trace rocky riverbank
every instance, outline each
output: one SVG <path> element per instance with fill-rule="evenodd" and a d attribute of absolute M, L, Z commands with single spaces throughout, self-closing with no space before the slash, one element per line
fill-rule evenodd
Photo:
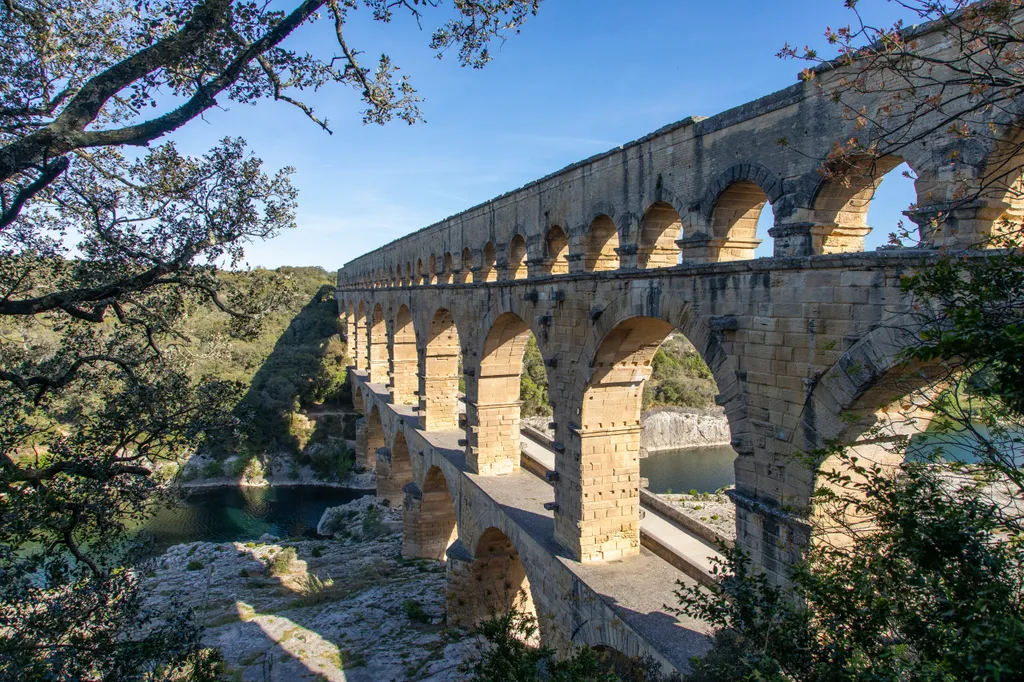
<path fill-rule="evenodd" d="M 150 606 L 161 607 L 177 597 L 190 604 L 206 627 L 203 644 L 222 650 L 227 665 L 228 679 L 244 682 L 318 680 L 357 682 L 421 681 L 452 682 L 468 679 L 467 667 L 479 650 L 479 642 L 444 626 L 445 576 L 443 563 L 400 559 L 400 513 L 376 506 L 365 498 L 333 510 L 340 520 L 334 527 L 334 539 L 290 541 L 263 537 L 264 542 L 198 543 L 175 545 L 159 558 L 143 580 Z"/>
<path fill-rule="evenodd" d="M 736 538 L 736 516 L 735 505 L 727 495 L 719 493 L 709 494 L 658 494 L 660 499 L 670 504 L 681 513 L 711 528 L 718 534 L 728 540 L 734 542 Z"/>

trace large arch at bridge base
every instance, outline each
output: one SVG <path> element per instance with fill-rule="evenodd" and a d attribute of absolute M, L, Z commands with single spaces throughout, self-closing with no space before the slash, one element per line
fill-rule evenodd
<path fill-rule="evenodd" d="M 403 531 L 402 554 L 403 558 L 418 558 L 445 561 L 448 548 L 458 539 L 457 525 L 453 498 L 450 494 L 447 481 L 439 468 L 434 465 L 427 473 L 423 483 L 422 489 L 413 482 L 404 487 Z"/>
<path fill-rule="evenodd" d="M 419 379 L 419 427 L 426 430 L 450 430 L 458 428 L 459 359 L 461 354 L 460 337 L 451 312 L 442 307 L 433 314 L 427 334 L 425 354 Z"/>
<path fill-rule="evenodd" d="M 506 613 L 512 610 L 536 618 L 537 612 L 525 568 L 517 550 L 509 538 L 499 529 L 492 527 L 484 531 L 477 542 L 475 552 L 471 555 L 459 540 L 448 549 L 447 575 L 448 579 L 448 625 L 473 627 L 489 619 Z"/>
<path fill-rule="evenodd" d="M 418 362 L 415 331 L 410 311 L 406 305 L 401 305 L 395 318 L 392 347 L 389 358 L 390 362 L 390 383 L 394 404 L 413 404 L 417 403 L 418 381 Z"/>
<path fill-rule="evenodd" d="M 389 380 L 389 357 L 386 325 L 383 307 L 378 303 L 374 308 L 367 327 L 368 335 L 367 345 L 368 349 L 368 369 L 371 383 L 387 384 Z"/>
<path fill-rule="evenodd" d="M 641 412 L 644 387 L 652 372 L 652 360 L 660 345 L 676 330 L 700 343 L 693 346 L 712 370 L 720 391 L 727 391 L 736 380 L 720 352 L 720 346 L 702 330 L 688 306 L 663 295 L 658 308 L 649 310 L 635 299 L 624 299 L 604 311 L 610 322 L 597 330 L 582 358 L 589 371 L 579 374 L 570 399 L 569 420 L 575 421 L 564 436 L 565 454 L 556 458 L 557 481 L 556 490 L 555 538 L 573 557 L 583 562 L 613 561 L 640 554 L 640 460 Z M 742 433 L 740 409 L 733 406 L 731 425 L 735 433 Z"/>
<path fill-rule="evenodd" d="M 387 505 L 394 508 L 399 506 L 403 502 L 404 496 L 403 490 L 406 485 L 412 482 L 413 478 L 411 460 L 408 445 L 404 434 L 399 430 L 395 435 L 393 444 L 391 448 L 381 447 L 376 452 L 376 461 L 377 483 L 376 496 L 378 503 Z"/>
<path fill-rule="evenodd" d="M 482 351 L 477 380 L 467 382 L 467 462 L 473 471 L 487 475 L 510 473 L 520 468 L 520 382 L 526 345 L 531 334 L 528 324 L 514 313 L 504 313 L 495 320 L 486 337 Z"/>
<path fill-rule="evenodd" d="M 383 426 L 377 405 L 373 405 L 368 415 L 357 422 L 356 435 L 356 465 L 366 470 L 374 471 L 376 467 L 376 454 L 378 449 L 385 446 L 385 438 Z M 355 390 L 352 395 L 357 395 Z M 365 398 L 360 400 L 365 403 Z"/>

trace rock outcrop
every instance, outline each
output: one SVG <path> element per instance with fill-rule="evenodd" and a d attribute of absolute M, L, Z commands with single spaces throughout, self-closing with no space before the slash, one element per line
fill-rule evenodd
<path fill-rule="evenodd" d="M 147 608 L 166 609 L 182 603 L 194 607 L 205 628 L 202 645 L 219 648 L 225 657 L 225 678 L 253 682 L 270 679 L 297 682 L 372 682 L 413 679 L 423 682 L 464 682 L 469 676 L 466 669 L 481 651 L 481 641 L 462 632 L 446 631 L 443 626 L 446 587 L 444 563 L 400 560 L 400 534 L 390 533 L 371 539 L 218 543 L 201 542 L 174 546 L 153 562 L 142 578 Z"/>
<path fill-rule="evenodd" d="M 728 421 L 722 409 L 676 408 L 657 408 L 644 413 L 642 418 L 643 428 L 641 436 L 641 447 L 648 452 L 654 452 L 704 446 L 730 445 L 731 437 Z"/>

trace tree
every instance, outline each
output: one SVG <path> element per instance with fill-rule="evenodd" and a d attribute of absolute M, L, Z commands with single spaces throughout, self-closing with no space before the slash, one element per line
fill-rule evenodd
<path fill-rule="evenodd" d="M 4 0 L 0 18 L 0 400 L 0 679 L 205 679 L 215 673 L 215 658 L 200 649 L 200 632 L 185 608 L 168 615 L 148 613 L 137 589 L 130 528 L 165 491 L 179 459 L 218 434 L 239 427 L 231 413 L 245 387 L 199 374 L 182 323 L 205 305 L 231 317 L 231 334 L 251 339 L 277 292 L 267 277 L 251 278 L 249 287 L 225 287 L 219 268 L 241 265 L 245 244 L 293 227 L 296 196 L 287 169 L 267 174 L 242 140 L 226 139 L 200 158 L 183 156 L 166 136 L 224 101 L 248 104 L 270 99 L 287 102 L 329 133 L 329 122 L 301 100 L 301 93 L 332 85 L 354 88 L 365 107 L 365 123 L 420 120 L 419 97 L 386 55 L 368 69 L 347 39 L 347 18 L 361 7 L 382 23 L 405 11 L 418 21 L 442 0 L 304 0 L 285 10 L 239 0 L 73 3 L 66 0 Z M 429 40 L 432 51 L 456 50 L 460 64 L 477 68 L 489 61 L 489 43 L 515 31 L 539 4 L 525 0 L 453 1 L 449 16 Z M 327 20 L 337 39 L 338 54 L 316 56 L 289 49 L 284 42 L 308 23 Z"/>
<path fill-rule="evenodd" d="M 1020 680 L 1024 674 L 1019 652 L 1024 636 L 1024 603 L 1022 599 L 1024 552 L 1019 535 L 1007 535 L 1003 509 L 986 495 L 987 481 L 952 479 L 933 462 L 907 462 L 897 472 L 837 451 L 844 467 L 824 473 L 830 485 L 815 494 L 819 513 L 814 541 L 803 563 L 794 569 L 790 591 L 772 583 L 767 576 L 756 571 L 742 550 L 729 548 L 717 582 L 709 591 L 680 584 L 681 613 L 702 618 L 717 628 L 714 647 L 706 659 L 694 663 L 693 680 L 865 681 L 870 680 Z M 849 519 L 871 519 L 870 527 L 849 525 Z M 843 542 L 832 539 L 841 527 Z"/>
<path fill-rule="evenodd" d="M 363 5 L 376 21 L 392 22 L 395 11 L 407 11 L 419 22 L 424 11 L 443 5 L 442 0 L 304 0 L 284 12 L 259 3 L 225 0 L 88 3 L 8 0 L 4 2 L 0 89 L 5 100 L 0 112 L 0 183 L 3 197 L 1 227 L 9 226 L 27 202 L 54 182 L 67 170 L 71 156 L 88 161 L 89 150 L 121 145 L 145 145 L 176 130 L 224 100 L 247 104 L 270 98 L 294 105 L 316 124 L 329 131 L 329 122 L 300 100 L 301 93 L 331 84 L 355 88 L 366 107 L 363 113 L 365 122 L 384 123 L 396 118 L 412 123 L 421 118 L 415 89 L 385 54 L 372 71 L 359 61 L 360 52 L 349 44 L 345 26 L 350 14 Z M 490 60 L 489 42 L 517 29 L 539 7 L 539 0 L 453 0 L 453 16 L 431 35 L 430 47 L 440 55 L 454 47 L 460 64 L 480 68 Z M 321 20 L 322 10 L 332 24 L 340 54 L 321 57 L 299 53 L 281 44 L 301 26 Z M 145 116 L 145 110 L 166 109 L 161 115 Z"/>
<path fill-rule="evenodd" d="M 968 250 L 939 250 L 930 265 L 904 277 L 901 288 L 913 303 L 903 329 L 903 364 L 892 371 L 883 392 L 902 396 L 898 405 L 872 415 L 858 442 L 877 449 L 867 458 L 840 441 L 805 456 L 823 482 L 812 497 L 812 541 L 786 590 L 755 570 L 742 550 L 728 550 L 711 591 L 680 586 L 681 612 L 706 619 L 718 628 L 711 653 L 695 665 L 693 680 L 1024 680 L 1020 649 L 1024 636 L 1024 516 L 1019 502 L 1024 488 L 1024 408 L 1020 383 L 1024 369 L 1024 285 L 1020 221 L 1011 214 L 1003 217 L 993 235 L 977 235 Z M 1018 31 L 1021 2 L 955 2 L 899 0 L 899 4 L 919 18 L 939 22 L 923 29 L 871 28 L 851 1 L 855 25 L 825 33 L 841 56 L 825 62 L 809 47 L 801 56 L 819 65 L 805 79 L 838 69 L 832 99 L 863 123 L 861 135 L 822 160 L 823 175 L 841 178 L 857 169 L 857 163 L 898 153 L 938 127 L 955 132 L 963 150 L 978 142 L 996 152 L 987 172 L 974 178 L 954 147 L 947 159 L 957 175 L 958 189 L 950 202 L 920 220 L 925 238 L 960 209 L 1018 200 L 1022 167 L 1017 133 L 1023 120 L 1017 106 L 1024 63 Z M 889 101 L 875 112 L 851 109 L 849 95 L 881 87 Z M 926 31 L 937 31 L 959 49 L 950 59 L 937 60 L 919 37 Z M 849 414 L 848 421 L 855 430 L 865 424 L 865 415 Z M 909 231 L 897 229 L 896 243 Z M 780 55 L 797 56 L 789 46 Z"/>
<path fill-rule="evenodd" d="M 802 80 L 820 82 L 823 94 L 835 102 L 855 124 L 856 133 L 820 162 L 823 177 L 845 179 L 855 175 L 874 175 L 877 162 L 886 157 L 897 157 L 939 133 L 952 135 L 953 143 L 946 145 L 944 174 L 955 179 L 954 192 L 930 198 L 931 205 L 910 207 L 908 213 L 921 229 L 919 233 L 893 225 L 893 244 L 918 239 L 928 245 L 940 225 L 955 234 L 956 217 L 965 209 L 1020 203 L 1022 196 L 1021 170 L 1024 145 L 1022 98 L 1024 91 L 1024 34 L 1020 33 L 1020 0 L 887 0 L 899 6 L 914 25 L 901 21 L 889 26 L 874 26 L 860 12 L 856 0 L 844 2 L 854 17 L 849 25 L 825 30 L 825 41 L 839 53 L 831 58 L 822 57 L 817 49 L 807 46 L 801 50 L 786 44 L 778 54 L 781 58 L 802 60 L 810 65 L 800 74 Z M 961 234 L 961 242 L 986 242 L 988 235 Z M 881 104 L 872 110 L 859 103 L 867 93 Z M 940 53 L 931 48 L 937 38 L 954 48 Z M 976 170 L 981 155 L 986 156 L 986 167 L 980 175 Z"/>
<path fill-rule="evenodd" d="M 243 295 L 221 299 L 216 269 L 200 260 L 238 262 L 246 239 L 267 237 L 291 225 L 294 196 L 287 172 L 267 177 L 238 140 L 227 140 L 201 159 L 183 157 L 168 143 L 131 162 L 109 150 L 96 157 L 96 165 L 70 167 L 59 184 L 40 194 L 1 235 L 0 275 L 6 292 L 0 332 L 0 516 L 2 522 L 0 608 L 0 675 L 13 679 L 32 677 L 131 678 L 152 666 L 189 664 L 199 657 L 197 628 L 180 615 L 169 621 L 144 611 L 134 574 L 124 567 L 136 560 L 125 535 L 161 493 L 175 461 L 197 447 L 208 434 L 232 426 L 230 411 L 241 395 L 239 385 L 192 375 L 181 323 L 198 306 L 211 302 L 234 316 L 236 334 L 252 333 L 260 301 Z M 77 234 L 76 255 L 66 252 L 62 236 Z"/>

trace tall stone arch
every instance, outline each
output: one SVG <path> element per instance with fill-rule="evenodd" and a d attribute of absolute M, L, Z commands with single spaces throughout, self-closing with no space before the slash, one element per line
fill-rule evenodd
<path fill-rule="evenodd" d="M 418 367 L 417 336 L 411 311 L 408 304 L 400 303 L 393 317 L 391 338 L 390 361 L 391 390 L 393 399 L 396 404 L 413 404 L 417 402 L 418 388 Z"/>
<path fill-rule="evenodd" d="M 674 328 L 685 334 L 708 365 L 719 384 L 720 397 L 730 421 L 736 448 L 744 457 L 743 467 L 753 469 L 750 447 L 743 447 L 748 438 L 745 395 L 733 364 L 712 328 L 713 323 L 697 315 L 690 304 L 652 284 L 645 296 L 635 290 L 612 301 L 599 313 L 573 366 L 569 404 L 556 411 L 556 435 L 564 448 L 556 453 L 555 514 L 555 535 L 560 544 L 581 561 L 608 560 L 639 553 L 639 447 L 641 394 L 654 352 Z M 595 512 L 613 504 L 616 514 Z"/>

